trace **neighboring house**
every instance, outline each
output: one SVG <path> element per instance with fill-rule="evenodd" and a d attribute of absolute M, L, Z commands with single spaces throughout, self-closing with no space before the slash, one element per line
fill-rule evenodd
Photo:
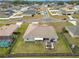
<path fill-rule="evenodd" d="M 57 34 L 56 33 L 55 29 L 52 26 L 48 26 L 48 25 L 30 24 L 25 32 L 25 33 L 23 37 L 24 38 L 24 41 L 46 41 L 47 44 L 46 45 L 50 43 L 50 44 L 53 44 L 51 42 L 56 42 L 58 38 Z M 46 40 L 47 40 L 47 41 Z M 48 43 L 49 42 L 49 43 Z M 54 48 L 54 47 L 53 48 Z"/>
<path fill-rule="evenodd" d="M 79 21 L 76 26 L 68 26 L 64 28 L 69 32 L 69 33 L 71 36 L 72 37 L 79 37 Z"/>
<path fill-rule="evenodd" d="M 30 9 L 27 10 L 23 12 L 25 16 L 31 16 L 36 14 L 38 12 L 35 10 L 28 10 Z"/>
<path fill-rule="evenodd" d="M 14 31 L 18 28 L 15 23 L 15 26 L 14 24 L 10 24 L 12 25 L 8 25 L 0 27 L 0 47 L 9 47 L 10 45 L 13 40 L 12 39 L 12 35 Z"/>
<path fill-rule="evenodd" d="M 31 6 L 30 5 L 29 9 L 39 9 L 41 7 L 37 4 L 35 4 Z"/>
<path fill-rule="evenodd" d="M 74 14 L 75 13 L 75 9 L 73 8 L 69 8 L 63 7 L 65 8 L 61 8 L 62 14 L 66 14 L 66 15 L 70 14 Z"/>
<path fill-rule="evenodd" d="M 10 9 L 7 9 L 5 12 L 5 14 L 10 16 L 14 14 L 12 13 L 14 13 L 16 12 Z"/>
<path fill-rule="evenodd" d="M 48 8 L 49 13 L 52 15 L 62 15 L 62 11 L 60 10 L 56 10 Z"/>
<path fill-rule="evenodd" d="M 24 7 L 22 8 L 21 9 L 22 13 L 23 12 L 27 10 L 28 10 L 29 7 Z"/>
<path fill-rule="evenodd" d="M 6 40 L 10 39 L 10 37 L 13 33 L 18 27 L 16 25 L 12 24 L 10 25 L 8 25 L 0 27 L 0 40 L 3 40 L 5 37 Z"/>
<path fill-rule="evenodd" d="M 75 10 L 79 10 L 79 5 L 77 5 L 75 6 L 74 7 Z"/>
<path fill-rule="evenodd" d="M 76 19 L 77 21 L 78 19 L 73 18 L 73 17 L 69 15 L 68 18 L 69 16 L 68 22 L 72 23 L 73 25 L 77 25 Z"/>
<path fill-rule="evenodd" d="M 79 5 L 75 5 L 77 6 L 74 6 L 74 8 L 76 11 L 76 13 L 79 13 Z"/>

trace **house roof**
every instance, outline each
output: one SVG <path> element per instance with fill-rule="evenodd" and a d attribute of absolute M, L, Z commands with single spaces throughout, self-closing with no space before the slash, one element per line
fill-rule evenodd
<path fill-rule="evenodd" d="M 31 9 L 25 11 L 22 13 L 27 14 L 36 14 L 37 11 L 33 10 L 29 10 Z"/>
<path fill-rule="evenodd" d="M 28 8 L 37 8 L 41 7 L 37 4 L 33 5 Z"/>
<path fill-rule="evenodd" d="M 44 16 L 46 17 L 41 18 L 41 21 L 52 22 L 64 22 L 64 20 L 58 19 L 57 19 L 50 17 L 46 16 L 48 17 Z"/>
<path fill-rule="evenodd" d="M 42 25 L 34 24 L 30 24 L 27 29 L 23 37 L 26 38 L 30 38 L 28 37 L 33 38 L 53 38 L 57 39 L 58 37 L 56 33 L 54 28 L 51 26 Z"/>
<path fill-rule="evenodd" d="M 12 35 L 12 34 L 17 28 L 17 26 L 13 24 L 9 25 L 0 27 L 0 36 L 8 36 Z"/>
<path fill-rule="evenodd" d="M 78 25 L 76 26 L 67 26 L 66 29 L 67 30 L 70 32 L 75 36 L 75 35 L 79 36 L 79 26 Z"/>
<path fill-rule="evenodd" d="M 75 8 L 79 9 L 79 5 L 77 5 L 73 7 L 75 7 Z"/>

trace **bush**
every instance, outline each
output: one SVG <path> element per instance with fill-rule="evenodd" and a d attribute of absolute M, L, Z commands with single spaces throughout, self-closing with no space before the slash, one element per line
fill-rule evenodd
<path fill-rule="evenodd" d="M 79 53 L 79 47 L 77 46 L 76 45 L 74 49 L 71 50 L 75 53 Z"/>
<path fill-rule="evenodd" d="M 68 33 L 68 31 L 64 28 L 63 27 L 63 32 L 66 33 Z"/>

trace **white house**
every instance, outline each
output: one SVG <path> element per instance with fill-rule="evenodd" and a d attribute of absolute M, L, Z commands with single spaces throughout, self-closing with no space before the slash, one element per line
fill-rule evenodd
<path fill-rule="evenodd" d="M 51 26 L 44 25 L 34 24 L 32 23 L 31 25 L 30 23 L 26 31 L 25 32 L 24 37 L 23 35 L 24 41 L 30 41 L 41 40 L 45 40 L 43 39 L 48 38 L 48 40 L 50 40 L 54 39 L 54 41 L 57 41 L 58 37 L 56 33 L 54 28 Z"/>
<path fill-rule="evenodd" d="M 40 41 L 45 42 L 46 48 L 52 48 L 53 49 L 54 48 L 53 44 L 57 41 L 58 37 L 55 30 L 52 26 L 49 26 L 45 24 L 44 25 L 40 25 L 36 23 L 32 23 L 31 25 L 30 23 L 26 31 L 25 32 L 24 37 L 23 35 L 24 41 L 28 42 L 29 41 Z"/>

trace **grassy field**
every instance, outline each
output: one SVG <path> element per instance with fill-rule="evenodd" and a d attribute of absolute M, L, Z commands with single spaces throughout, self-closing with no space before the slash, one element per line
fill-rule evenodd
<path fill-rule="evenodd" d="M 20 36 L 20 37 L 16 39 L 18 40 L 14 47 L 12 51 L 12 53 L 71 53 L 71 51 L 65 43 L 63 39 L 65 39 L 60 35 L 58 34 L 59 39 L 58 40 L 55 45 L 55 48 L 53 50 L 49 50 L 45 48 L 43 42 L 35 42 L 37 43 L 33 42 L 24 42 L 23 38 L 22 37 L 24 36 Z M 25 25 L 21 27 L 24 28 L 24 29 L 21 29 L 20 27 L 19 32 L 20 30 L 23 35 L 24 31 L 22 30 L 26 30 L 25 29 L 27 25 Z M 59 24 L 52 24 L 54 25 L 50 24 L 53 26 L 53 25 L 58 26 Z M 59 29 L 58 30 L 60 33 Z M 66 25 L 68 25 L 67 23 Z M 62 25 L 60 25 L 60 26 L 61 26 Z M 57 29 L 56 28 L 56 30 L 57 30 Z"/>
<path fill-rule="evenodd" d="M 62 32 L 62 29 L 66 26 L 72 26 L 74 25 L 68 22 L 64 22 L 60 23 L 59 22 L 57 23 L 48 23 L 48 25 L 53 26 L 56 30 L 56 32 Z"/>
<path fill-rule="evenodd" d="M 62 36 L 59 36 L 59 38 L 55 45 L 55 49 L 51 50 L 45 49 L 44 44 L 43 46 L 43 41 L 42 43 L 40 42 L 35 42 L 37 43 L 33 42 L 24 42 L 24 40 L 23 39 L 19 39 L 19 43 L 18 41 L 17 44 L 15 48 L 13 49 L 12 53 L 71 53 L 71 52 L 67 47 L 64 42 Z"/>
<path fill-rule="evenodd" d="M 0 12 L 0 18 L 7 18 L 10 17 L 4 14 L 1 14 Z"/>
<path fill-rule="evenodd" d="M 16 38 L 17 42 L 13 48 L 12 51 L 14 51 L 18 43 L 18 41 L 19 43 L 21 39 L 24 39 L 22 38 L 25 31 L 28 25 L 27 23 L 23 23 L 21 27 L 22 28 L 17 29 L 16 32 L 20 32 L 21 33 L 17 39 Z"/>
<path fill-rule="evenodd" d="M 10 48 L 0 48 L 0 55 L 6 55 L 9 49 Z"/>
<path fill-rule="evenodd" d="M 62 19 L 66 19 L 69 18 L 65 15 L 52 15 L 49 13 L 50 18 L 51 17 L 59 20 L 59 19 L 64 20 Z"/>
<path fill-rule="evenodd" d="M 73 49 L 72 49 L 74 53 L 79 53 L 79 38 L 73 38 L 68 34 L 70 33 L 64 33 L 64 34 L 69 42 L 70 44 L 74 44 L 76 47 Z"/>
<path fill-rule="evenodd" d="M 72 16 L 75 18 L 79 19 L 79 14 L 73 14 Z"/>
<path fill-rule="evenodd" d="M 74 44 L 78 46 L 79 48 L 79 38 L 73 38 L 67 33 L 64 34 L 67 36 L 68 40 L 71 44 Z"/>
<path fill-rule="evenodd" d="M 35 19 L 39 19 L 43 17 L 44 16 L 40 14 L 38 15 L 34 15 L 33 17 L 29 16 L 24 16 L 23 19 L 28 20 Z"/>
<path fill-rule="evenodd" d="M 66 19 L 68 18 L 68 17 L 64 15 L 56 16 L 58 15 L 54 16 L 51 17 L 58 19 L 63 19 L 61 20 Z"/>

